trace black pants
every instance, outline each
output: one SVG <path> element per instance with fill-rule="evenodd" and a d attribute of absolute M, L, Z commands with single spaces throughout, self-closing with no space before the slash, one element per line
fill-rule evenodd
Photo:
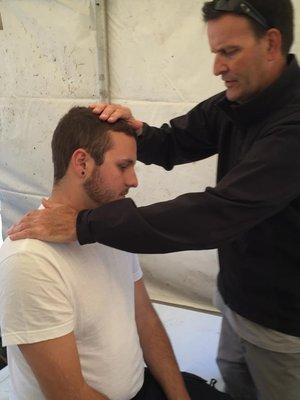
<path fill-rule="evenodd" d="M 182 373 L 186 387 L 191 398 L 191 400 L 229 400 L 232 398 L 228 395 L 220 392 L 215 389 L 206 383 L 206 381 L 199 377 L 195 375 L 188 373 Z M 144 383 L 141 389 L 137 394 L 132 400 L 167 400 L 161 388 L 148 369 L 145 369 L 145 374 Z"/>

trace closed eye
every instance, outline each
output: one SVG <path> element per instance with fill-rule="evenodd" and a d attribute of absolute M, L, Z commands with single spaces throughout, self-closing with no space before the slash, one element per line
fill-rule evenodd
<path fill-rule="evenodd" d="M 124 170 L 127 169 L 127 168 L 135 165 L 135 160 L 134 160 L 130 158 L 122 158 L 117 161 L 116 160 L 116 165 L 120 170 Z"/>
<path fill-rule="evenodd" d="M 226 57 L 232 57 L 237 54 L 240 50 L 239 48 L 234 48 L 232 49 L 227 49 L 221 50 L 221 53 Z"/>
<path fill-rule="evenodd" d="M 134 162 L 130 160 L 126 160 L 126 161 L 121 162 L 117 164 L 117 165 L 120 170 L 124 170 L 129 167 L 135 164 L 134 163 Z"/>
<path fill-rule="evenodd" d="M 124 170 L 130 165 L 128 164 L 119 164 L 118 167 L 120 170 Z"/>

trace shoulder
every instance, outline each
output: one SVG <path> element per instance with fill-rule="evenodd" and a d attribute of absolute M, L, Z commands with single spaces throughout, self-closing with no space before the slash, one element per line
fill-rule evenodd
<path fill-rule="evenodd" d="M 210 133 L 215 134 L 218 132 L 218 127 L 223 126 L 228 119 L 225 114 L 220 105 L 225 98 L 225 92 L 221 92 L 199 103 L 194 107 L 185 115 L 182 118 L 184 123 L 189 126 L 191 130 L 196 129 L 197 133 L 200 127 L 206 127 Z M 171 121 L 176 121 L 176 117 L 175 119 Z"/>
<path fill-rule="evenodd" d="M 16 254 L 20 253 L 24 253 L 43 254 L 46 252 L 51 252 L 52 247 L 54 246 L 49 243 L 34 239 L 25 239 L 14 241 L 12 241 L 8 238 L 6 238 L 0 250 L 0 262 L 7 257 Z"/>
<path fill-rule="evenodd" d="M 60 273 L 60 261 L 57 250 L 58 246 L 48 243 L 33 239 L 28 239 L 16 241 L 11 241 L 8 237 L 4 242 L 0 250 L 0 277 L 15 280 L 17 276 L 20 279 L 38 279 L 42 276 L 54 276 Z"/>
<path fill-rule="evenodd" d="M 220 108 L 218 107 L 221 101 L 223 101 L 225 97 L 226 92 L 224 91 L 222 92 L 212 96 L 211 97 L 200 102 L 193 108 L 191 109 L 190 113 L 195 112 L 201 110 L 208 112 L 213 112 L 211 111 L 220 112 Z"/>

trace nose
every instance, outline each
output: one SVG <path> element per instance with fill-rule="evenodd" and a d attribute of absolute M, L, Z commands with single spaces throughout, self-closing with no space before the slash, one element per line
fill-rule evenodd
<path fill-rule="evenodd" d="M 138 185 L 138 180 L 134 168 L 132 168 L 128 173 L 126 181 L 126 186 L 127 184 L 128 188 L 133 187 L 137 187 Z"/>
<path fill-rule="evenodd" d="M 218 53 L 215 57 L 214 63 L 213 70 L 214 75 L 218 76 L 223 74 L 227 72 L 228 72 L 228 67 L 226 63 L 223 58 Z"/>

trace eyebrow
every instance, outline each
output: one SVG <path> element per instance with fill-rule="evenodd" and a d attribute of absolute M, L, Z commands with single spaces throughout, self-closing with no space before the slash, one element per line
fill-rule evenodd
<path fill-rule="evenodd" d="M 125 158 L 124 159 L 120 158 L 119 161 L 120 162 L 125 163 L 129 165 L 137 163 L 136 162 L 136 160 Z"/>
<path fill-rule="evenodd" d="M 238 45 L 225 45 L 223 46 L 218 49 L 211 49 L 212 54 L 213 53 L 216 53 L 221 52 L 225 50 L 225 51 L 229 51 L 239 49 L 242 47 Z"/>

